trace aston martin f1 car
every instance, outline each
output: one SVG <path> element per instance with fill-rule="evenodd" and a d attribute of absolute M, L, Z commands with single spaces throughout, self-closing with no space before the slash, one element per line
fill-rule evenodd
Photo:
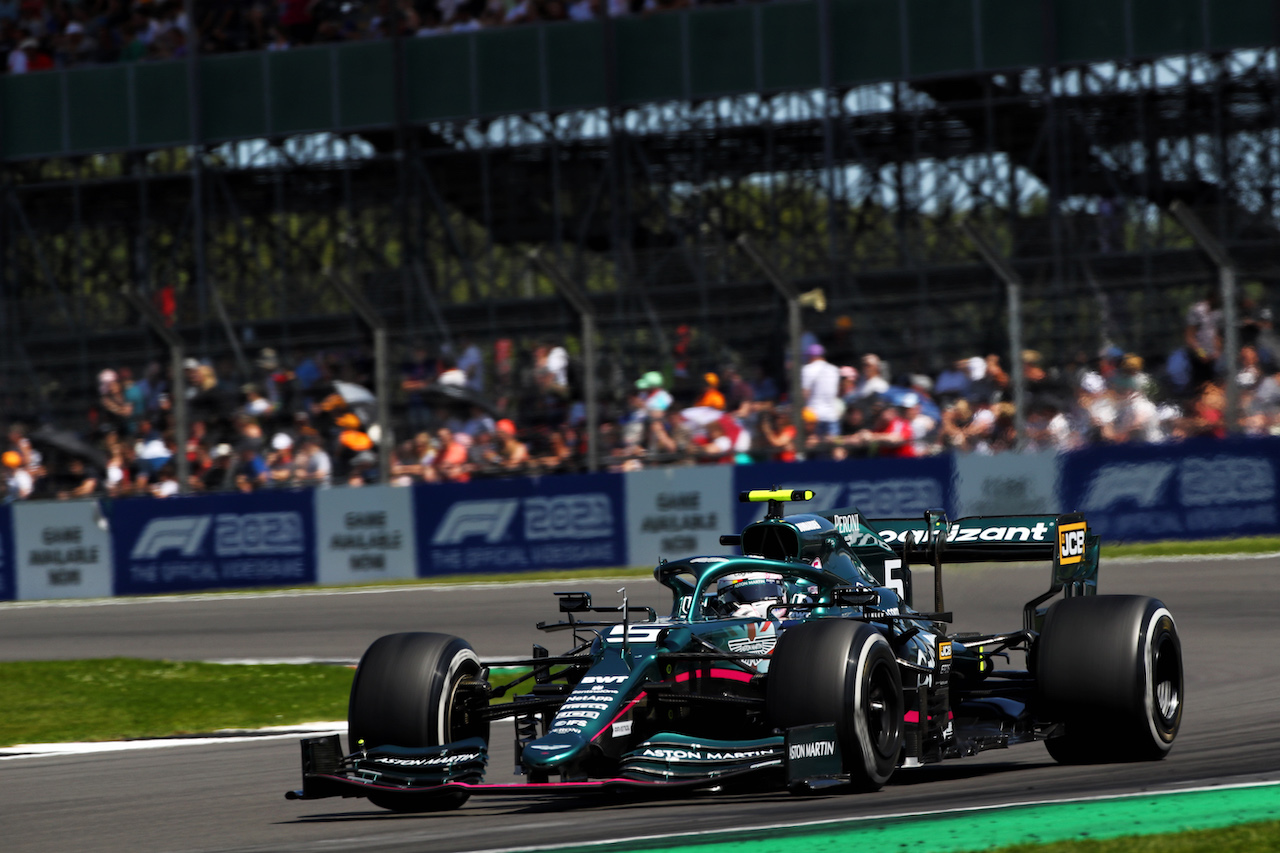
<path fill-rule="evenodd" d="M 917 519 L 866 519 L 856 508 L 784 515 L 784 502 L 811 499 L 812 491 L 744 491 L 740 500 L 767 503 L 766 517 L 720 543 L 741 548 L 739 556 L 698 556 L 659 563 L 654 578 L 671 592 L 671 612 L 662 619 L 648 606 L 599 606 L 584 592 L 556 592 L 562 618 L 538 628 L 571 637 L 562 655 L 535 645 L 529 659 L 485 663 L 463 639 L 429 632 L 382 636 L 364 653 L 354 677 L 349 706 L 349 753 L 336 735 L 302 740 L 303 786 L 288 798 L 361 797 L 393 811 L 454 809 L 474 794 L 539 790 L 720 788 L 738 785 L 874 790 L 896 771 L 1038 740 L 1059 763 L 1160 760 L 1180 730 L 1184 690 L 1180 639 L 1170 610 L 1152 597 L 1096 595 L 1099 542 L 1080 514 L 963 518 L 953 522 L 934 510 Z M 942 567 L 952 562 L 1049 560 L 1051 587 L 1023 608 L 1021 627 L 995 633 L 949 633 L 952 614 L 944 610 Z M 492 722 L 512 720 L 520 784 L 486 784 Z M 916 609 L 911 566 L 933 566 L 932 608 Z M 498 667 L 524 667 L 524 676 L 503 684 L 489 674 Z M 1006 668 L 1010 652 L 1023 652 L 1027 670 Z"/>

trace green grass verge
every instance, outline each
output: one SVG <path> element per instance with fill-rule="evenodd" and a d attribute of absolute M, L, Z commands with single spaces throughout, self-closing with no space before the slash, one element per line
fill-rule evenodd
<path fill-rule="evenodd" d="M 1280 820 L 1257 823 L 1244 824 L 1218 829 L 1192 831 L 1173 834 L 1123 837 L 1104 840 L 1061 841 L 1043 845 L 1023 844 L 998 848 L 986 853 L 1255 853 L 1280 850 Z"/>
<path fill-rule="evenodd" d="M 116 658 L 91 660 L 0 663 L 0 745 L 115 740 L 206 733 L 222 729 L 246 729 L 345 719 L 353 669 L 326 665 L 229 665 Z M 497 687 L 524 674 L 528 670 L 506 669 L 492 672 L 491 681 Z M 519 685 L 512 695 L 529 691 L 532 681 Z"/>
<path fill-rule="evenodd" d="M 1207 540 L 1102 545 L 1101 558 L 1188 556 L 1203 555 L 1270 553 L 1280 551 L 1280 537 L 1266 537 L 1261 536 Z"/>
<path fill-rule="evenodd" d="M 228 665 L 115 658 L 92 660 L 0 663 L 0 744 L 114 740 L 210 732 L 222 728 L 256 728 L 313 721 L 345 719 L 353 669 L 322 665 Z"/>

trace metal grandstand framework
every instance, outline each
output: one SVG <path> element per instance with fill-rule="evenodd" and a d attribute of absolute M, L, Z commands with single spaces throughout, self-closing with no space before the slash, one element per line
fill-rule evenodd
<path fill-rule="evenodd" d="M 245 348 L 367 347 L 367 332 L 327 282 L 334 271 L 357 283 L 388 324 L 393 344 L 504 337 L 575 339 L 578 318 L 528 258 L 538 248 L 583 285 L 595 304 L 606 383 L 669 362 L 675 327 L 693 328 L 694 361 L 710 370 L 731 359 L 780 372 L 786 336 L 783 302 L 733 242 L 745 233 L 800 290 L 823 287 L 830 308 L 805 320 L 840 359 L 875 350 L 901 370 L 935 370 L 957 357 L 1006 350 L 1001 283 L 981 261 L 959 225 L 973 220 L 1024 277 L 1025 343 L 1060 360 L 1107 343 L 1156 357 L 1179 345 L 1186 306 L 1214 282 L 1215 271 L 1166 209 L 1176 199 L 1194 209 L 1237 260 L 1246 294 L 1269 300 L 1280 263 L 1280 50 L 1263 46 L 1099 58 L 841 84 L 826 70 L 821 85 L 565 109 L 413 121 L 401 110 L 392 126 L 277 134 L 191 146 L 129 145 L 106 153 L 5 159 L 0 209 L 1 377 L 9 409 L 62 418 L 79 409 L 97 368 L 163 357 L 163 347 L 117 295 L 122 287 L 175 291 L 175 322 L 202 357 L 228 358 L 232 336 Z M 222 324 L 210 296 L 215 289 L 231 316 Z"/>

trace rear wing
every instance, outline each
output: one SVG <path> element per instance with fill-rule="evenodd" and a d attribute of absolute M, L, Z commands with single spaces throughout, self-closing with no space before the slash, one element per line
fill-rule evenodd
<path fill-rule="evenodd" d="M 881 538 L 902 555 L 904 568 L 913 563 L 929 563 L 935 567 L 935 609 L 942 611 L 941 564 L 948 563 L 1027 561 L 1052 561 L 1051 585 L 1049 591 L 1027 603 L 1024 609 L 1024 627 L 1038 631 L 1044 617 L 1039 605 L 1062 590 L 1067 597 L 1096 594 L 1100 537 L 1090 531 L 1083 514 L 965 517 L 951 523 L 941 511 L 927 511 L 921 519 L 868 519 L 866 523 L 878 532 Z"/>

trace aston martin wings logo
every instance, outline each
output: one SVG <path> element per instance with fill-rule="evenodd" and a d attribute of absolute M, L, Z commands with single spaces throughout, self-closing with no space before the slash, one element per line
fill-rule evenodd
<path fill-rule="evenodd" d="M 770 622 L 747 625 L 747 637 L 728 640 L 728 648 L 735 653 L 769 655 L 773 650 L 777 641 L 777 636 L 774 624 Z"/>

